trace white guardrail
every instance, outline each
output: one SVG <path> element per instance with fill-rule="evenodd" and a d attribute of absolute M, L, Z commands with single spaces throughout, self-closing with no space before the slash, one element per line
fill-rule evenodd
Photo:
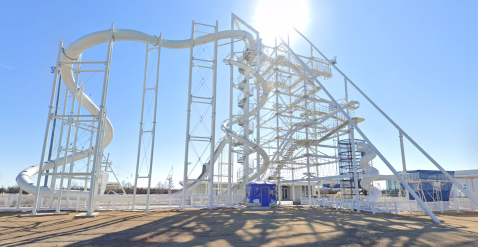
<path fill-rule="evenodd" d="M 209 195 L 186 195 L 185 205 L 182 206 L 183 196 L 175 196 L 171 195 L 165 199 L 163 194 L 161 198 L 151 194 L 149 209 L 166 209 L 175 208 L 179 209 L 196 208 L 208 208 L 209 204 Z M 20 195 L 0 195 L 0 211 L 31 211 L 33 207 L 34 195 Z M 103 201 L 97 201 L 95 205 L 95 210 L 129 210 L 132 206 L 132 200 L 125 202 L 117 202 L 119 198 L 124 198 L 128 196 L 116 195 L 102 195 L 102 197 L 111 197 L 113 200 Z M 238 208 L 244 199 L 242 195 L 213 195 L 213 208 L 220 208 L 231 207 Z M 88 199 L 79 196 L 75 198 L 70 197 L 70 199 L 62 198 L 60 208 L 61 210 L 76 211 L 85 211 L 88 207 Z M 37 208 L 39 210 L 56 210 L 58 201 L 56 196 L 40 196 Z M 135 209 L 145 209 L 146 203 L 135 203 Z"/>
<path fill-rule="evenodd" d="M 357 201 L 353 199 L 331 198 L 323 197 L 321 198 L 314 198 L 316 207 L 331 208 L 346 210 L 348 209 L 353 210 L 357 210 L 358 207 L 360 211 L 365 211 L 374 213 L 393 213 L 398 214 L 398 212 L 406 212 L 410 213 L 415 212 L 424 212 L 423 208 L 415 200 L 399 200 L 386 202 L 380 201 L 376 202 L 364 201 Z M 457 211 L 458 213 L 462 210 L 470 210 L 473 212 L 478 209 L 478 205 L 468 199 L 461 200 L 446 201 L 432 202 L 425 202 L 428 207 L 434 212 Z M 301 205 L 306 206 L 310 206 L 308 197 L 301 197 Z"/>
<path fill-rule="evenodd" d="M 314 198 L 316 207 L 331 208 L 346 210 L 358 210 L 374 213 L 391 213 L 406 212 L 410 213 L 415 212 L 424 212 L 421 206 L 414 200 L 378 201 L 379 202 L 359 201 L 353 199 L 331 198 L 323 197 L 321 198 Z M 185 205 L 182 204 L 183 196 L 174 196 L 172 195 L 167 198 L 151 195 L 149 209 L 166 209 L 175 208 L 179 209 L 198 208 L 208 208 L 209 202 L 209 195 L 187 195 L 185 198 Z M 33 208 L 34 195 L 0 195 L 0 211 L 27 211 Z M 430 209 L 435 212 L 455 211 L 466 210 L 474 211 L 478 209 L 478 205 L 468 199 L 461 199 L 451 201 L 425 202 Z M 126 197 L 118 194 L 114 195 L 104 195 L 112 198 L 112 200 L 107 201 L 98 201 L 95 205 L 95 210 L 130 210 L 132 205 L 131 201 L 127 202 L 117 202 L 116 199 Z M 213 195 L 213 208 L 220 208 L 231 207 L 238 208 L 244 199 L 244 195 Z M 88 201 L 78 196 L 77 198 L 62 199 L 60 209 L 63 210 L 83 211 L 87 209 Z M 52 197 L 49 195 L 40 197 L 38 205 L 38 210 L 52 210 L 57 208 L 57 197 Z M 301 197 L 301 206 L 309 206 L 309 197 Z M 144 209 L 147 204 L 136 203 L 135 209 Z"/>

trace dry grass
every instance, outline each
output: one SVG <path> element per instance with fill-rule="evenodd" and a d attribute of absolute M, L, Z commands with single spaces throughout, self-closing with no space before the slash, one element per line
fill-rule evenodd
<path fill-rule="evenodd" d="M 426 215 L 414 215 L 402 214 L 397 217 L 390 214 L 376 214 L 337 211 L 330 209 L 325 209 L 294 207 L 287 207 L 272 210 L 259 211 L 227 209 L 217 210 L 160 211 L 147 213 L 141 212 L 101 212 L 97 218 L 73 219 L 74 214 L 62 216 L 30 217 L 22 218 L 15 217 L 20 213 L 0 212 L 0 246 L 7 246 L 162 246 L 166 245 L 177 246 L 310 246 L 478 246 L 478 214 L 469 212 L 437 214 L 443 225 L 434 224 Z"/>

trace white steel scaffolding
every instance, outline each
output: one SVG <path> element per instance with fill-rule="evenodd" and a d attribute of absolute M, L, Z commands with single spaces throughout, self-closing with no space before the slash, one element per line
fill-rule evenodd
<path fill-rule="evenodd" d="M 216 101 L 217 67 L 218 26 L 217 20 L 215 25 L 211 25 L 199 23 L 192 21 L 190 52 L 188 95 L 187 122 L 186 132 L 185 155 L 183 181 L 183 206 L 186 205 L 187 190 L 189 181 L 194 183 L 204 181 L 208 181 L 209 193 L 209 208 L 212 208 L 212 204 L 214 192 L 215 135 Z M 198 181 L 198 179 L 189 179 L 188 170 L 188 166 L 194 158 L 190 157 L 190 147 L 194 152 L 198 161 L 195 165 L 199 164 L 204 172 L 205 169 L 209 170 L 209 174 L 208 179 Z M 195 45 L 194 40 L 200 35 L 214 34 L 214 40 L 212 50 L 212 55 L 208 44 Z M 209 164 L 203 163 L 203 156 L 209 148 Z M 207 116 L 211 116 L 210 126 L 206 123 Z"/>
<path fill-rule="evenodd" d="M 143 85 L 142 100 L 140 123 L 138 148 L 135 177 L 133 195 L 132 210 L 135 209 L 137 189 L 138 187 L 138 179 L 148 179 L 147 194 L 145 209 L 145 211 L 149 211 L 150 197 L 151 182 L 153 162 L 155 140 L 156 124 L 157 110 L 158 92 L 160 61 L 162 34 L 159 37 L 159 42 L 157 46 L 150 47 L 150 45 L 146 44 L 145 64 Z M 157 51 L 156 69 L 150 72 L 156 74 L 155 82 L 152 88 L 148 83 L 148 61 L 153 50 Z M 148 165 L 149 162 L 149 167 L 147 167 L 147 175 L 140 175 L 140 169 L 144 163 Z M 148 95 L 154 94 L 149 99 L 146 106 L 148 110 L 147 114 L 144 114 L 145 106 L 145 100 Z M 153 117 L 152 119 L 150 113 L 151 109 L 151 104 L 153 104 Z M 145 135 L 149 136 L 149 141 L 144 143 L 145 138 Z"/>
<path fill-rule="evenodd" d="M 192 21 L 190 40 L 170 40 L 133 30 L 111 29 L 87 35 L 74 42 L 65 51 L 60 43 L 40 163 L 21 172 L 17 179 L 21 189 L 34 194 L 31 214 L 36 215 L 38 210 L 46 208 L 44 201 L 58 214 L 75 203 L 78 210 L 80 198 L 88 212 L 83 216 L 94 216 L 96 203 L 123 203 L 122 208 L 138 209 L 140 204 L 148 211 L 168 199 L 169 207 L 175 203 L 181 208 L 200 206 L 210 208 L 231 205 L 233 199 L 238 207 L 245 184 L 253 180 L 265 180 L 278 182 L 279 206 L 282 199 L 282 185 L 287 194 L 303 193 L 302 203 L 313 206 L 320 203 L 338 206 L 338 200 L 316 197 L 316 186 L 320 186 L 325 180 L 340 183 L 343 191 L 341 205 L 359 211 L 375 210 L 377 204 L 371 195 L 381 197 L 381 191 L 372 184 L 381 176 L 371 161 L 377 156 L 384 162 L 409 195 L 416 199 L 416 205 L 424 210 L 435 222 L 439 222 L 428 206 L 404 179 L 407 169 L 404 144 L 404 137 L 426 157 L 461 191 L 470 199 L 472 209 L 478 201 L 392 120 L 336 66 L 336 60 L 327 58 L 308 40 L 298 32 L 306 42 L 306 49 L 311 49 L 310 56 L 296 54 L 288 40 L 269 46 L 261 42 L 259 32 L 232 13 L 231 30 L 219 32 L 217 20 L 214 26 Z M 101 167 L 104 149 L 113 138 L 112 123 L 108 120 L 106 104 L 113 43 L 116 39 L 145 42 L 146 49 L 135 178 L 133 195 L 109 197 L 103 194 L 106 181 Z M 151 190 L 159 84 L 160 53 L 162 48 L 178 49 L 189 48 L 189 66 L 187 116 L 182 192 L 166 195 L 151 195 Z M 357 125 L 365 119 L 354 116 L 360 102 L 349 100 L 349 91 L 353 87 L 398 130 L 403 173 L 399 174 Z M 226 136 L 216 139 L 216 123 L 218 46 L 230 44 L 230 54 L 223 61 L 230 66 L 229 97 L 229 117 L 220 127 Z M 104 73 L 99 107 L 85 92 L 85 84 L 79 78 L 85 72 Z M 106 60 L 98 62 L 82 62 L 82 52 L 94 45 L 108 43 Z M 322 81 L 332 78 L 332 68 L 338 72 L 339 87 L 345 86 L 345 98 L 331 94 Z M 140 179 L 147 179 L 147 196 L 138 195 L 137 191 L 142 184 Z M 232 175 L 234 171 L 234 155 L 241 164 L 235 183 Z M 50 179 L 50 188 L 40 187 L 42 177 Z M 84 185 L 83 191 L 73 190 L 76 179 Z M 194 195 L 199 185 L 205 186 L 203 195 Z M 87 65 L 104 65 L 103 69 L 88 69 Z M 433 193 L 441 196 L 440 187 L 436 182 Z M 359 187 L 369 195 L 361 201 Z M 64 89 L 59 86 L 59 71 L 63 77 Z M 218 45 L 220 38 L 231 42 Z M 227 188 L 222 186 L 227 171 Z M 38 173 L 36 185 L 30 180 Z M 227 162 L 223 163 L 222 156 L 227 152 Z M 197 179 L 192 179 L 192 173 L 199 173 Z M 17 209 L 21 203 L 20 194 L 17 200 Z M 172 169 L 167 181 L 172 182 Z M 364 140 L 357 140 L 357 132 Z M 222 152 L 227 143 L 228 151 Z M 395 203 L 395 209 L 403 207 Z M 221 157 L 216 168 L 214 163 Z M 322 57 L 313 57 L 316 52 Z M 86 109 L 91 114 L 83 114 Z"/>

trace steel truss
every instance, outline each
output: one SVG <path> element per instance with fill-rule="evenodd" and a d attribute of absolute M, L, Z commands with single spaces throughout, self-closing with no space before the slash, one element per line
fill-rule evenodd
<path fill-rule="evenodd" d="M 132 210 L 135 210 L 136 196 L 138 183 L 138 179 L 148 179 L 147 194 L 145 209 L 145 211 L 149 211 L 150 197 L 151 184 L 154 150 L 156 127 L 157 105 L 159 86 L 158 88 L 159 80 L 160 59 L 162 35 L 160 33 L 158 45 L 150 48 L 150 44 L 146 44 L 145 66 L 144 73 L 142 100 L 140 123 L 138 148 L 135 178 L 133 195 Z M 156 69 L 156 77 L 154 87 L 148 86 L 148 57 L 149 59 L 152 50 L 156 50 L 157 54 Z M 150 99 L 147 106 L 149 108 L 148 114 L 144 115 L 145 99 L 150 93 L 153 93 L 154 100 Z M 146 175 L 140 175 L 140 168 L 145 162 L 150 164 Z M 144 142 L 143 136 L 149 135 L 149 140 L 146 145 L 142 145 Z M 152 101 L 154 101 L 153 110 L 153 118 L 151 119 L 150 113 Z M 146 121 L 150 121 L 146 124 L 148 124 L 149 129 L 144 130 Z"/>
<path fill-rule="evenodd" d="M 216 20 L 216 25 L 211 25 L 199 23 L 192 21 L 190 53 L 189 72 L 188 99 L 186 137 L 185 158 L 183 176 L 183 198 L 187 197 L 188 182 L 194 180 L 189 180 L 188 175 L 188 169 L 189 161 L 194 159 L 190 157 L 190 146 L 195 153 L 198 160 L 196 164 L 200 164 L 203 170 L 209 169 L 208 181 L 209 193 L 209 208 L 212 208 L 212 200 L 214 193 L 215 134 L 216 102 L 217 66 L 218 28 L 218 23 Z M 215 39 L 213 45 L 213 54 L 211 54 L 207 44 L 195 45 L 194 42 L 195 38 L 205 34 L 215 34 Z M 209 168 L 206 163 L 202 164 L 202 158 L 208 148 L 209 150 Z M 207 115 L 211 115 L 211 124 L 208 126 L 205 121 Z M 197 114 L 195 118 L 191 119 L 193 110 Z M 182 203 L 184 207 L 187 200 L 185 198 Z M 213 32 L 203 31 L 211 28 Z M 197 129 L 200 125 L 203 129 Z M 194 182 L 198 182 L 195 178 Z"/>

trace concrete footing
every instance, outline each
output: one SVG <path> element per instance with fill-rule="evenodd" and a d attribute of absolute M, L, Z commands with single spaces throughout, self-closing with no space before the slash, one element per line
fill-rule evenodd
<path fill-rule="evenodd" d="M 89 215 L 88 213 L 81 213 L 77 215 L 74 216 L 74 218 L 93 218 L 97 216 L 98 214 L 99 216 L 99 212 L 94 212 L 94 213 Z"/>
<path fill-rule="evenodd" d="M 32 214 L 28 214 L 18 215 L 18 217 L 36 217 L 49 216 L 53 216 L 68 215 L 71 213 L 69 212 L 62 212 L 58 213 L 52 212 L 54 213 L 42 213 Z"/>

